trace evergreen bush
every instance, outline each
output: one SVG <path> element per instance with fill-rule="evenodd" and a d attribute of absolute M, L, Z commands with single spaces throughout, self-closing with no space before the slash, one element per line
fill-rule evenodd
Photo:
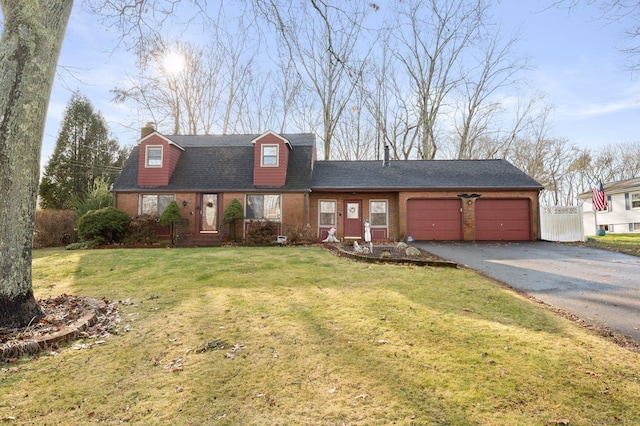
<path fill-rule="evenodd" d="M 127 213 L 113 207 L 108 207 L 97 210 L 93 210 L 88 212 L 79 219 L 78 226 L 78 235 L 82 241 L 87 241 L 101 238 L 107 243 L 120 242 L 126 234 L 130 220 L 131 220 Z"/>
<path fill-rule="evenodd" d="M 176 225 L 182 221 L 182 217 L 180 214 L 180 209 L 178 205 L 175 200 L 170 202 L 160 217 L 159 222 L 163 225 L 170 225 L 171 244 L 175 244 L 175 235 Z"/>
<path fill-rule="evenodd" d="M 232 228 L 232 237 L 233 241 L 237 241 L 236 234 L 236 224 L 238 220 L 244 219 L 244 213 L 243 208 L 239 201 L 234 198 L 230 203 L 225 210 L 223 214 L 222 222 L 225 224 L 230 224 Z"/>

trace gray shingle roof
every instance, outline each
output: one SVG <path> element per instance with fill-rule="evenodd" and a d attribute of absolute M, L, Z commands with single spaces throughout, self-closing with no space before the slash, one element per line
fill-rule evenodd
<path fill-rule="evenodd" d="M 343 190 L 414 189 L 458 189 L 463 190 L 498 189 L 543 189 L 539 183 L 505 160 L 411 160 L 407 161 L 390 161 L 389 167 L 383 167 L 382 161 L 330 161 L 316 162 L 311 185 L 312 190 L 339 189 Z"/>
<path fill-rule="evenodd" d="M 542 189 L 541 185 L 505 160 L 459 160 L 391 161 L 389 167 L 383 167 L 382 161 L 316 161 L 312 166 L 312 161 L 315 139 L 312 134 L 283 134 L 293 147 L 290 153 L 286 183 L 279 191 L 332 190 L 380 190 L 423 189 L 472 190 L 489 189 Z M 141 187 L 137 185 L 139 149 L 135 147 L 114 186 L 114 191 L 130 191 L 135 192 L 147 190 L 173 192 L 179 191 L 212 192 L 237 191 L 253 191 L 262 189 L 253 186 L 253 145 L 250 141 L 260 135 L 228 135 L 182 136 L 164 136 L 186 149 L 181 155 L 168 187 Z"/>
<path fill-rule="evenodd" d="M 186 191 L 209 192 L 236 191 L 248 191 L 260 189 L 253 186 L 253 164 L 254 146 L 250 141 L 260 135 L 218 135 L 196 136 L 163 136 L 186 149 L 181 155 L 168 186 L 156 187 L 143 187 L 137 185 L 139 146 L 134 148 L 113 188 L 114 191 L 139 191 L 150 190 L 167 192 Z M 303 191 L 309 189 L 311 176 L 311 162 L 314 140 L 313 134 L 282 134 L 293 145 L 290 151 L 286 182 L 284 187 L 279 187 L 279 191 Z"/>

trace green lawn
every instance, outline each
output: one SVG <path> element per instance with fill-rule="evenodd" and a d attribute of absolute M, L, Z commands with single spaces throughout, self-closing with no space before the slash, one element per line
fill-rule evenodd
<path fill-rule="evenodd" d="M 107 424 L 252 425 L 296 424 L 343 425 L 464 425 L 631 424 L 640 423 L 640 355 L 615 345 L 468 270 L 365 264 L 339 258 L 319 247 L 161 249 L 80 251 L 46 250 L 34 252 L 34 290 L 39 298 L 64 293 L 105 297 L 120 302 L 121 332 L 83 351 L 67 347 L 54 354 L 3 366 L 0 376 L 0 419 L 10 424 L 77 424 L 103 422 Z"/>
<path fill-rule="evenodd" d="M 616 251 L 636 256 L 640 256 L 640 234 L 607 234 L 604 236 L 590 236 L 591 241 L 588 242 L 589 246 L 610 250 Z"/>

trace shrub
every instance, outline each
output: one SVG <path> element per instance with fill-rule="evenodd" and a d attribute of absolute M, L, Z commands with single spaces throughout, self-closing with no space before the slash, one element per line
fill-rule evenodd
<path fill-rule="evenodd" d="M 312 230 L 310 225 L 302 226 L 297 224 L 286 226 L 283 234 L 287 236 L 287 242 L 294 244 L 309 244 L 314 243 L 318 241 L 318 237 L 316 233 Z"/>
<path fill-rule="evenodd" d="M 127 235 L 125 241 L 130 244 L 151 244 L 157 242 L 157 226 L 158 220 L 157 216 L 149 215 L 142 215 L 132 218 L 128 226 Z"/>
<path fill-rule="evenodd" d="M 251 223 L 247 232 L 247 236 L 246 243 L 249 245 L 261 246 L 274 244 L 278 233 L 278 223 L 267 221 L 256 221 Z"/>
<path fill-rule="evenodd" d="M 244 215 L 243 208 L 239 201 L 234 198 L 230 203 L 225 210 L 223 214 L 222 222 L 225 224 L 230 224 L 232 229 L 232 237 L 233 241 L 237 241 L 236 234 L 236 225 L 238 220 L 244 219 Z"/>
<path fill-rule="evenodd" d="M 171 243 L 174 244 L 175 242 L 175 233 L 176 225 L 180 223 L 182 220 L 180 213 L 180 209 L 178 205 L 175 200 L 171 201 L 162 214 L 159 219 L 160 224 L 165 225 L 169 225 L 170 227 Z"/>
<path fill-rule="evenodd" d="M 88 212 L 79 219 L 78 226 L 78 234 L 82 241 L 87 241 L 99 238 L 103 238 L 106 243 L 119 242 L 123 239 L 131 219 L 126 212 L 112 207 L 108 207 L 97 210 L 93 210 Z"/>
<path fill-rule="evenodd" d="M 72 210 L 37 210 L 36 215 L 33 245 L 36 248 L 63 246 L 77 241 L 77 220 L 76 213 Z"/>

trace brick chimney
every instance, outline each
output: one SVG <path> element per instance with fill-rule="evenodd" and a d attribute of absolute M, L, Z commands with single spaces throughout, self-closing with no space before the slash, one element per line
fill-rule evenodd
<path fill-rule="evenodd" d="M 155 130 L 155 123 L 151 122 L 147 122 L 141 129 L 141 139 L 154 132 Z"/>

